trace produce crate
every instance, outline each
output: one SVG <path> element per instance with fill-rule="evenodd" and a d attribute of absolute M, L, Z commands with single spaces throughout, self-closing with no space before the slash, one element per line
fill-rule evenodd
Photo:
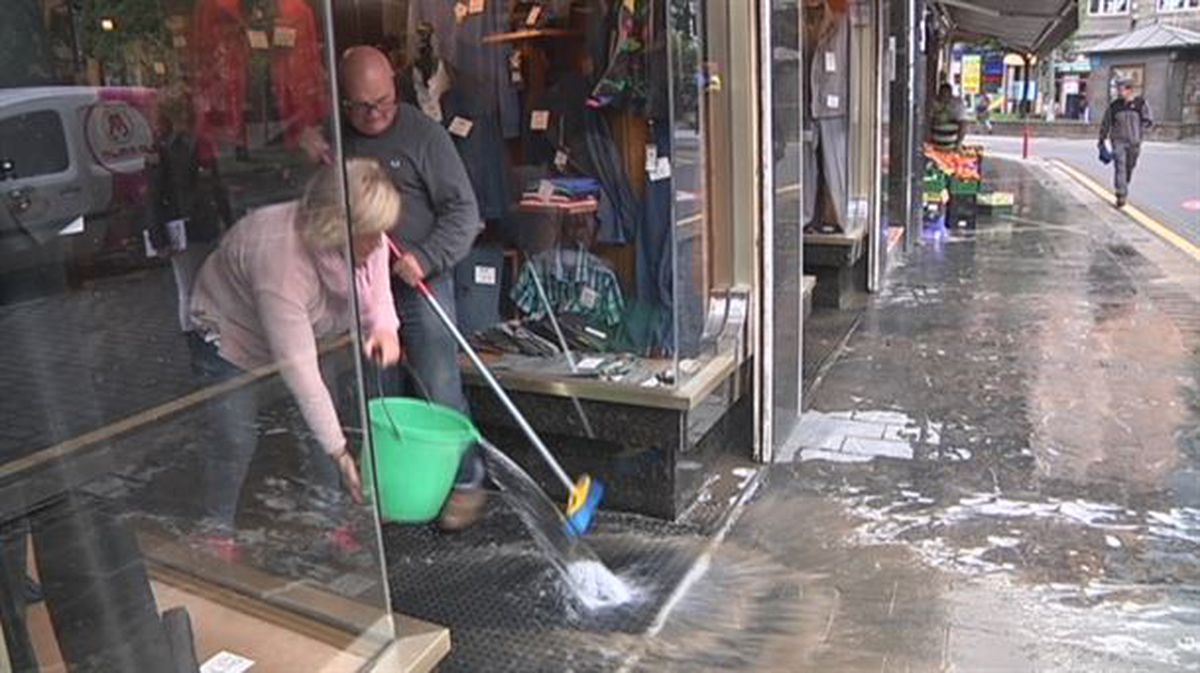
<path fill-rule="evenodd" d="M 985 192 L 978 194 L 977 201 L 980 206 L 991 208 L 1009 208 L 1013 207 L 1015 200 L 1014 194 L 1010 192 Z"/>
<path fill-rule="evenodd" d="M 952 176 L 949 183 L 949 190 L 952 195 L 975 195 L 980 191 L 981 185 L 981 181 L 977 180 L 961 180 Z"/>

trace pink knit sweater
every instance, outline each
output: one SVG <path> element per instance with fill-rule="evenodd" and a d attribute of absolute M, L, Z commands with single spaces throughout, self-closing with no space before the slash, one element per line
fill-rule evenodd
<path fill-rule="evenodd" d="M 342 260 L 343 250 L 312 251 L 294 224 L 299 203 L 291 202 L 266 207 L 249 213 L 236 224 L 205 263 L 194 286 L 191 304 L 193 317 L 202 330 L 219 338 L 219 354 L 230 363 L 247 370 L 276 363 L 306 422 L 326 452 L 336 455 L 346 442 L 330 392 L 323 381 L 318 361 L 317 340 L 348 331 L 352 322 L 349 270 Z M 399 325 L 390 286 L 387 248 L 381 244 L 354 273 L 354 285 L 358 295 L 364 336 L 380 329 L 397 330 Z"/>

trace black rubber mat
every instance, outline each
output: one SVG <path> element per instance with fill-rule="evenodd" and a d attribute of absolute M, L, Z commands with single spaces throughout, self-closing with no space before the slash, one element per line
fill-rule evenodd
<path fill-rule="evenodd" d="M 612 644 L 623 640 L 602 635 L 639 634 L 648 629 L 703 547 L 707 532 L 697 525 L 674 524 L 637 516 L 602 513 L 587 540 L 600 558 L 634 589 L 635 600 L 618 608 L 589 613 L 578 608 L 551 564 L 536 549 L 520 521 L 496 493 L 483 520 L 469 531 L 447 535 L 430 526 L 387 525 L 384 532 L 394 610 L 449 627 L 454 647 L 438 671 L 608 671 L 623 661 L 629 652 Z"/>

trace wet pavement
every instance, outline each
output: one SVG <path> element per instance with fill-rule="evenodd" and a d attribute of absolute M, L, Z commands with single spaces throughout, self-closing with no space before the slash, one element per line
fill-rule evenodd
<path fill-rule="evenodd" d="M 656 637 L 645 640 L 633 670 L 857 671 L 1200 671 L 1200 469 L 1200 269 L 1045 166 L 990 161 L 988 183 L 1016 193 L 1017 212 L 980 221 L 979 229 L 929 240 L 890 269 L 887 290 L 870 303 L 859 328 L 816 389 L 803 422 L 712 559 L 708 572 L 681 601 Z"/>

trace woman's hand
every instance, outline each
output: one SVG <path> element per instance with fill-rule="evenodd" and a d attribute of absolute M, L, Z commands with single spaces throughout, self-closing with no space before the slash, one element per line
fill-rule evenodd
<path fill-rule="evenodd" d="M 357 466 L 347 447 L 343 445 L 341 452 L 333 457 L 341 473 L 343 485 L 356 505 L 362 505 L 364 500 L 361 481 Z"/>
<path fill-rule="evenodd" d="M 392 367 L 400 361 L 402 353 L 398 332 L 390 329 L 378 329 L 368 336 L 363 346 L 366 356 L 374 362 L 383 367 Z"/>

